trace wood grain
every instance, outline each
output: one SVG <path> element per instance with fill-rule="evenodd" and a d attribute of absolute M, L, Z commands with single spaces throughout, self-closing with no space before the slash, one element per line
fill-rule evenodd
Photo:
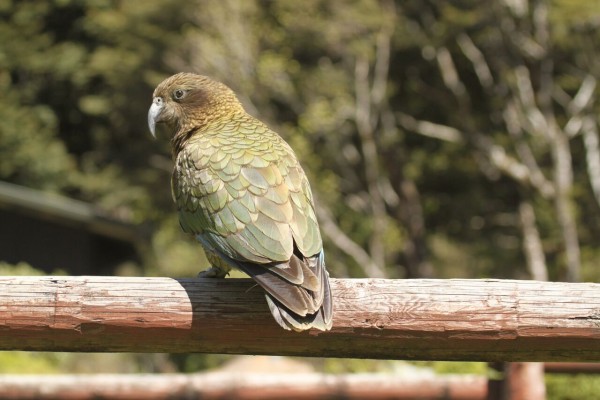
<path fill-rule="evenodd" d="M 261 289 L 247 279 L 191 279 L 100 277 L 24 277 L 0 277 L 0 350 L 77 351 L 104 352 L 185 352 L 284 355 L 394 359 L 508 361 L 600 361 L 600 284 L 497 280 L 423 280 L 331 279 L 334 300 L 334 327 L 330 332 L 311 331 L 300 333 L 284 331 L 272 320 Z"/>

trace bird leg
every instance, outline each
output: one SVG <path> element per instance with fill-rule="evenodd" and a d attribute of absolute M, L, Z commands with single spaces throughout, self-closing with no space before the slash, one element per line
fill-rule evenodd
<path fill-rule="evenodd" d="M 211 267 L 205 270 L 200 272 L 197 277 L 200 278 L 225 278 L 229 273 L 231 269 L 228 265 L 223 262 L 215 253 L 209 251 L 205 251 L 207 258 L 211 265 Z"/>
<path fill-rule="evenodd" d="M 217 266 L 211 266 L 211 267 L 205 270 L 200 272 L 197 276 L 199 278 L 224 278 L 228 275 L 229 275 L 230 270 L 225 270 Z"/>

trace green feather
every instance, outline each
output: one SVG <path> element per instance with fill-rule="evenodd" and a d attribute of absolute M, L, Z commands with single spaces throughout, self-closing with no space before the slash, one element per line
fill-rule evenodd
<path fill-rule="evenodd" d="M 278 204 L 281 205 L 288 203 L 290 194 L 286 186 L 280 183 L 278 186 L 270 188 L 265 195 L 265 198 Z"/>
<path fill-rule="evenodd" d="M 229 202 L 227 206 L 228 208 L 236 218 L 244 224 L 249 224 L 253 222 L 256 218 L 258 214 L 256 212 L 251 214 L 251 213 L 239 200 L 235 199 Z M 253 217 L 254 214 L 254 219 Z"/>
<path fill-rule="evenodd" d="M 219 216 L 223 225 L 226 230 L 226 234 L 230 234 L 235 233 L 244 228 L 244 224 L 239 221 L 232 212 L 229 204 L 219 212 Z"/>
<path fill-rule="evenodd" d="M 254 155 L 254 157 L 249 164 L 251 167 L 258 168 L 264 168 L 269 166 L 270 162 L 266 160 L 265 160 L 259 153 Z"/>
<path fill-rule="evenodd" d="M 245 167 L 241 169 L 241 175 L 248 180 L 251 186 L 260 187 L 258 188 L 268 189 L 270 185 L 269 184 L 263 175 L 261 170 L 254 168 Z"/>
<path fill-rule="evenodd" d="M 207 197 L 210 208 L 213 212 L 223 209 L 228 200 L 229 196 L 226 190 L 224 188 L 208 195 Z"/>
<path fill-rule="evenodd" d="M 259 211 L 265 215 L 273 220 L 280 222 L 286 223 L 292 220 L 293 214 L 293 210 L 290 204 L 286 203 L 282 205 L 274 202 L 270 200 L 265 197 L 257 197 L 256 202 L 257 207 Z"/>

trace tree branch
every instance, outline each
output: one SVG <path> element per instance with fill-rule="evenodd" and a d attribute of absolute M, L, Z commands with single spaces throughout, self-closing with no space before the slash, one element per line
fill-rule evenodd
<path fill-rule="evenodd" d="M 369 64 L 367 58 L 360 57 L 356 60 L 355 77 L 356 107 L 355 118 L 362 150 L 367 188 L 371 202 L 371 210 L 373 219 L 371 240 L 369 242 L 369 254 L 380 270 L 384 271 L 385 265 L 385 250 L 383 246 L 383 236 L 387 223 L 387 216 L 384 199 L 379 189 L 379 159 L 374 134 L 376 120 L 372 116 L 372 101 L 369 86 Z"/>
<path fill-rule="evenodd" d="M 362 268 L 366 276 L 371 277 L 385 277 L 385 272 L 372 259 L 368 253 L 341 230 L 334 220 L 329 211 L 320 206 L 316 208 L 317 215 L 320 222 L 320 227 L 324 235 L 328 237 L 330 241 L 344 253 L 354 259 L 357 264 Z"/>
<path fill-rule="evenodd" d="M 463 99 L 466 92 L 464 85 L 460 79 L 450 52 L 446 47 L 442 47 L 437 50 L 436 57 L 437 63 L 445 85 L 458 99 Z"/>
<path fill-rule="evenodd" d="M 539 171 L 532 170 L 525 164 L 506 153 L 506 150 L 501 146 L 496 144 L 489 138 L 479 133 L 474 133 L 473 136 L 477 149 L 483 152 L 492 165 L 516 181 L 526 185 L 534 187 L 546 196 L 552 195 L 553 191 L 552 187 Z M 426 136 L 448 141 L 453 142 L 460 142 L 462 137 L 460 131 L 452 127 L 427 121 L 419 121 L 408 115 L 401 113 L 397 113 L 398 123 L 406 129 Z"/>
<path fill-rule="evenodd" d="M 586 153 L 587 169 L 588 175 L 594 196 L 598 205 L 600 205 L 600 142 L 597 123 L 591 115 L 583 119 L 582 123 L 583 139 Z"/>
<path fill-rule="evenodd" d="M 509 101 L 503 113 L 503 118 L 508 132 L 512 137 L 515 143 L 515 148 L 520 160 L 527 166 L 530 174 L 530 179 L 532 186 L 536 188 L 541 195 L 546 198 L 552 198 L 555 194 L 555 189 L 553 183 L 547 179 L 540 168 L 530 147 L 524 139 L 523 130 L 519 120 L 519 114 L 517 111 L 516 101 Z"/>
<path fill-rule="evenodd" d="M 463 142 L 462 134 L 458 129 L 445 125 L 433 123 L 428 121 L 418 120 L 407 114 L 398 111 L 396 114 L 398 124 L 407 130 L 415 132 L 424 136 L 455 143 L 459 143 Z"/>
<path fill-rule="evenodd" d="M 523 235 L 523 248 L 531 278 L 535 280 L 548 281 L 548 274 L 545 256 L 542 244 L 536 222 L 534 210 L 530 203 L 526 201 L 522 201 L 519 206 L 519 213 Z"/>
<path fill-rule="evenodd" d="M 493 86 L 494 82 L 492 74 L 483 54 L 476 46 L 467 34 L 463 33 L 458 36 L 457 41 L 458 44 L 463 53 L 471 61 L 474 70 L 483 88 L 489 89 Z"/>

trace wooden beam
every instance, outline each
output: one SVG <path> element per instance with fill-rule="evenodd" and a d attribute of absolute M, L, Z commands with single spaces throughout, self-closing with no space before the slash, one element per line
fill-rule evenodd
<path fill-rule="evenodd" d="M 191 279 L 100 277 L 0 277 L 0 350 L 123 352 L 186 352 L 374 358 L 388 359 L 491 361 L 600 361 L 600 284 L 496 280 L 433 280 L 331 279 L 334 302 L 334 326 L 330 332 L 311 331 L 298 333 L 283 330 L 272 320 L 261 289 L 248 279 Z"/>
<path fill-rule="evenodd" d="M 546 373 L 569 374 L 600 374 L 600 363 L 588 363 L 566 362 L 552 362 L 544 364 L 545 370 Z"/>
<path fill-rule="evenodd" d="M 215 372 L 195 374 L 108 374 L 86 375 L 0 375 L 0 399 L 69 399 L 73 400 L 98 399 L 163 399 L 167 398 L 236 399 L 259 399 L 263 400 L 288 398 L 299 399 L 333 398 L 354 399 L 412 399 L 484 400 L 486 395 L 486 376 L 472 376 L 405 377 L 401 375 L 383 374 L 359 374 L 337 375 L 311 373 L 269 374 Z"/>

